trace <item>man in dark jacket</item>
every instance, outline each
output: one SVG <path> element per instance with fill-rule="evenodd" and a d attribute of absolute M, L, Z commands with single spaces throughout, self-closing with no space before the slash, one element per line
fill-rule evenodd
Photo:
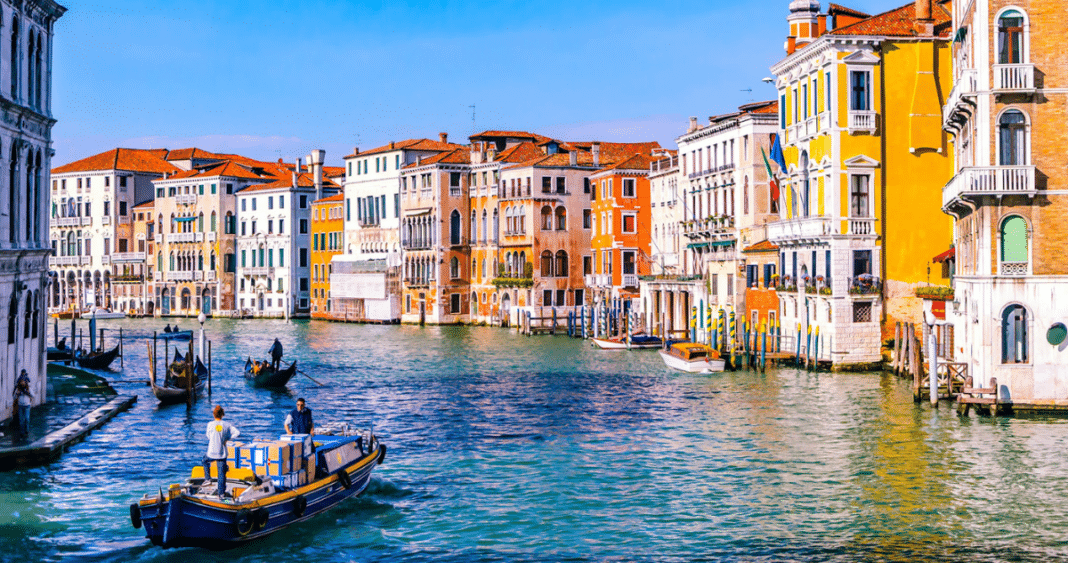
<path fill-rule="evenodd" d="M 305 407 L 305 398 L 297 398 L 296 407 L 287 416 L 284 424 L 287 434 L 310 434 L 314 435 L 314 424 L 312 416 L 312 411 Z"/>

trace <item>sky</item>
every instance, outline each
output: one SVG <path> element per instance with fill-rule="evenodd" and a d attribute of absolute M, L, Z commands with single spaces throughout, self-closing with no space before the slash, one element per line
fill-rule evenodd
<path fill-rule="evenodd" d="M 188 0 L 179 4 L 146 0 L 102 0 L 82 3 L 60 0 L 69 10 L 55 25 L 53 64 L 54 167 L 117 147 L 174 149 L 192 146 L 267 160 L 300 158 L 316 148 L 326 150 L 328 163 L 336 165 L 357 146 L 364 150 L 407 138 L 435 138 L 446 131 L 450 141 L 464 143 L 473 132 L 491 129 L 525 130 L 567 140 L 656 141 L 671 149 L 693 115 L 703 121 L 748 102 L 775 98 L 774 87 L 761 81 L 783 55 L 789 0 L 618 1 L 495 1 L 363 2 L 274 0 L 266 2 Z M 845 5 L 874 14 L 904 4 L 904 0 L 846 0 Z"/>

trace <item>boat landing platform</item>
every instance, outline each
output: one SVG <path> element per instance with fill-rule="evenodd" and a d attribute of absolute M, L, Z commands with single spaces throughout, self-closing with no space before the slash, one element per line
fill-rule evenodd
<path fill-rule="evenodd" d="M 6 427 L 0 441 L 0 471 L 36 466 L 48 463 L 59 457 L 68 447 L 84 439 L 90 432 L 104 424 L 119 413 L 130 408 L 138 400 L 136 395 L 112 396 L 101 404 L 97 401 L 86 405 L 81 402 L 73 403 L 49 404 L 34 408 L 31 417 L 30 436 L 28 440 L 16 440 Z M 95 406 L 92 410 L 72 422 L 66 423 L 86 406 Z"/>

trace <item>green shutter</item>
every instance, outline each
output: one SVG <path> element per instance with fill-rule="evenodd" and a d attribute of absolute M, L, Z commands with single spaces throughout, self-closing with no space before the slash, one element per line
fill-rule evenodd
<path fill-rule="evenodd" d="M 1027 242 L 1027 229 L 1025 220 L 1021 217 L 1015 216 L 1008 219 L 1002 224 L 1001 237 L 1001 258 L 1003 262 L 1026 262 L 1028 259 Z"/>

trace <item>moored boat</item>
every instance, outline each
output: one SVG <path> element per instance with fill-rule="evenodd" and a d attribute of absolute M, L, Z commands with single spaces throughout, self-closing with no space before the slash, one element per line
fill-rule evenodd
<path fill-rule="evenodd" d="M 88 317 L 94 317 L 97 319 L 118 319 L 126 317 L 125 313 L 112 311 L 108 309 L 99 308 L 85 315 Z"/>
<path fill-rule="evenodd" d="M 154 356 L 151 341 L 148 344 L 150 383 L 153 393 L 162 404 L 188 402 L 190 392 L 194 393 L 194 398 L 202 393 L 206 385 L 208 370 L 198 357 L 194 361 L 184 357 L 176 350 L 174 360 L 167 369 L 167 374 L 162 385 L 157 384 Z M 188 381 L 191 376 L 192 382 Z"/>
<path fill-rule="evenodd" d="M 72 350 L 66 346 L 66 337 L 59 340 L 54 347 L 51 346 L 47 347 L 47 361 L 66 361 L 72 359 Z"/>
<path fill-rule="evenodd" d="M 631 335 L 629 344 L 626 338 L 601 339 L 595 338 L 591 339 L 594 345 L 604 350 L 647 349 L 652 349 L 659 348 L 663 345 L 663 341 L 660 337 L 644 335 Z"/>
<path fill-rule="evenodd" d="M 295 523 L 308 520 L 366 489 L 374 467 L 384 461 L 387 448 L 368 432 L 363 436 L 314 436 L 314 454 L 302 457 L 303 474 L 294 480 L 268 476 L 270 468 L 242 467 L 239 445 L 233 448 L 232 468 L 227 469 L 224 497 L 217 495 L 217 482 L 206 482 L 202 467 L 195 467 L 191 477 L 183 484 L 173 484 L 157 493 L 148 493 L 130 507 L 131 522 L 136 529 L 144 526 L 147 538 L 154 544 L 163 547 L 199 547 L 211 549 L 227 549 L 270 535 Z"/>
<path fill-rule="evenodd" d="M 85 369 L 104 370 L 109 369 L 110 365 L 120 355 L 120 346 L 116 345 L 114 348 L 108 351 L 99 351 L 85 355 L 80 351 L 73 356 L 73 360 L 81 367 Z"/>
<path fill-rule="evenodd" d="M 702 373 L 721 372 L 725 370 L 725 360 L 719 358 L 718 352 L 705 344 L 687 342 L 673 344 L 669 349 L 658 351 L 661 357 L 667 366 L 678 370 L 694 373 Z"/>

